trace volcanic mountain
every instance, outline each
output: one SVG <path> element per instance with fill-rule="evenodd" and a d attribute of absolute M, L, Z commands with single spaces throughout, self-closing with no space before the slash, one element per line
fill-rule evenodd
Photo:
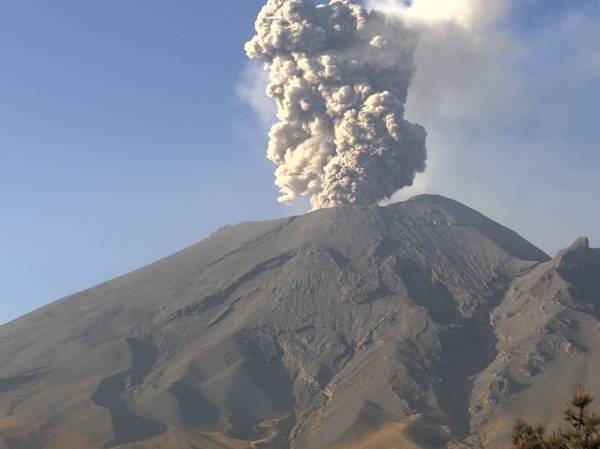
<path fill-rule="evenodd" d="M 225 227 L 199 244 L 135 272 L 59 301 L 0 328 L 0 448 L 7 449 L 200 449 L 276 448 L 281 449 L 437 448 L 463 446 L 492 448 L 509 446 L 509 430 L 515 416 L 552 421 L 578 383 L 600 394 L 600 251 L 581 238 L 552 259 L 517 234 L 461 204 L 439 196 L 423 196 L 385 207 L 347 207 L 321 210 L 299 217 Z"/>

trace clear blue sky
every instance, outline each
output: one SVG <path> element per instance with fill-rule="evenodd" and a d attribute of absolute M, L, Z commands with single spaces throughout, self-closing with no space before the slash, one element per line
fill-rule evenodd
<path fill-rule="evenodd" d="M 271 167 L 259 150 L 248 145 L 244 122 L 250 124 L 249 111 L 240 105 L 233 90 L 245 62 L 242 43 L 252 35 L 253 20 L 262 2 L 252 0 L 215 2 L 209 11 L 206 3 L 195 0 L 51 1 L 6 0 L 0 3 L 0 310 L 0 323 L 47 302 L 87 287 L 168 254 L 198 240 L 222 224 L 282 215 L 285 210 L 276 203 Z"/>
<path fill-rule="evenodd" d="M 264 158 L 260 130 L 255 124 L 251 111 L 236 98 L 235 87 L 246 64 L 242 45 L 253 33 L 253 22 L 262 0 L 236 0 L 212 2 L 193 0 L 127 0 L 99 1 L 63 0 L 3 0 L 0 9 L 0 324 L 46 303 L 124 273 L 194 243 L 224 224 L 298 213 L 275 202 L 277 193 L 273 183 L 273 166 Z M 548 1 L 543 6 L 535 1 L 512 25 L 527 35 L 540 17 L 556 14 L 566 2 Z M 588 104 L 593 121 L 573 123 L 573 133 L 585 134 L 598 117 L 593 104 Z M 598 94 L 597 80 L 590 87 Z M 599 164 L 595 145 L 593 161 Z"/>

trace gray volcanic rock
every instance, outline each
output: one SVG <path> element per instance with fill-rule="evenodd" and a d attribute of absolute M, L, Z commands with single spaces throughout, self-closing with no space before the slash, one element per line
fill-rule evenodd
<path fill-rule="evenodd" d="M 514 416 L 552 418 L 578 382 L 600 392 L 598 344 L 600 337 L 600 253 L 582 239 L 552 259 L 513 232 L 454 201 L 439 196 L 422 196 L 389 207 L 349 207 L 322 210 L 300 217 L 226 227 L 199 244 L 138 271 L 48 306 L 0 328 L 0 449 L 171 448 L 287 448 L 308 449 L 378 447 L 504 446 Z"/>

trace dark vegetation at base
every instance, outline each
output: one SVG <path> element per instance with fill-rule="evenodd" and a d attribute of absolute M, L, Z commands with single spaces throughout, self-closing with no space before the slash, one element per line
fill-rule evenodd
<path fill-rule="evenodd" d="M 549 436 L 543 424 L 532 425 L 522 420 L 517 420 L 513 428 L 512 438 L 515 449 L 600 449 L 600 413 L 587 411 L 593 400 L 589 393 L 580 387 L 573 395 L 570 406 L 563 412 L 565 421 L 569 425 L 567 430 L 558 429 Z"/>

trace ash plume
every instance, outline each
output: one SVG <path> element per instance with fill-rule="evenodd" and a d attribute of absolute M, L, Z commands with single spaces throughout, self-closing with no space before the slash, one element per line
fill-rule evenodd
<path fill-rule="evenodd" d="M 270 129 L 267 157 L 276 164 L 276 183 L 281 193 L 279 202 L 291 203 L 303 196 L 309 196 L 313 209 L 350 204 L 373 204 L 412 184 L 416 173 L 424 172 L 426 165 L 426 132 L 422 126 L 405 121 L 404 116 L 408 90 L 414 72 L 413 55 L 416 42 L 415 35 L 398 21 L 388 21 L 386 16 L 375 11 L 370 12 L 349 0 L 332 0 L 326 5 L 315 5 L 312 0 L 269 0 L 260 12 L 256 22 L 256 35 L 244 47 L 249 58 L 264 61 L 269 77 L 267 95 L 276 101 L 278 122 Z"/>

